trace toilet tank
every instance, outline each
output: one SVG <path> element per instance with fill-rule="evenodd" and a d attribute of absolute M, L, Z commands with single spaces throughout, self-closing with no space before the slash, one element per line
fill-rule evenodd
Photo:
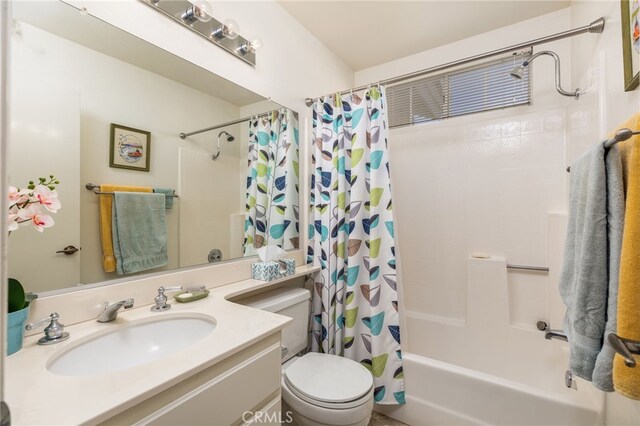
<path fill-rule="evenodd" d="M 283 287 L 277 289 L 234 301 L 236 303 L 290 317 L 294 320 L 289 325 L 282 330 L 283 362 L 294 356 L 307 347 L 309 317 L 310 311 L 310 293 L 307 289 Z"/>

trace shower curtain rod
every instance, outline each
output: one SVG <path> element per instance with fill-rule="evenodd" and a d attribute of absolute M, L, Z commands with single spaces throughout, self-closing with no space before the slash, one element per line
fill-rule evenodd
<path fill-rule="evenodd" d="M 266 116 L 280 109 L 275 109 L 270 111 L 265 112 L 255 115 L 253 115 L 235 120 L 206 128 L 187 133 L 180 133 L 179 136 L 181 139 L 185 139 L 186 137 L 205 132 L 221 128 L 251 120 L 252 119 L 261 117 Z"/>
<path fill-rule="evenodd" d="M 521 43 L 498 49 L 475 55 L 443 64 L 387 79 L 350 89 L 337 92 L 341 95 L 356 91 L 360 91 L 366 89 L 372 85 L 381 84 L 393 84 L 410 79 L 423 76 L 429 74 L 483 59 L 532 47 L 538 45 L 566 38 L 585 33 L 602 33 L 605 26 L 605 19 L 601 17 L 587 25 L 562 32 Z M 310 107 L 317 98 L 305 98 L 305 104 Z"/>

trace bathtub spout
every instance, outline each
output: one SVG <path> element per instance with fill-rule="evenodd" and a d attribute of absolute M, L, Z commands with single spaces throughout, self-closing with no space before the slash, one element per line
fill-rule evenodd
<path fill-rule="evenodd" d="M 561 330 L 554 330 L 548 329 L 550 330 L 545 331 L 545 339 L 549 340 L 554 339 L 555 339 L 567 342 L 568 338 L 566 334 Z"/>
<path fill-rule="evenodd" d="M 543 321 L 537 321 L 537 327 L 540 331 L 544 331 L 544 337 L 548 340 L 555 339 L 567 342 L 569 337 L 565 334 L 563 330 L 557 330 L 551 329 L 547 323 Z"/>

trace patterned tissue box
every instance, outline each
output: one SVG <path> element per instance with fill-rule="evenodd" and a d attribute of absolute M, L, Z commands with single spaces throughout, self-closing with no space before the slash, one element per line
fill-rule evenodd
<path fill-rule="evenodd" d="M 286 271 L 281 273 L 279 262 L 263 262 L 253 263 L 251 269 L 253 279 L 265 281 L 269 281 L 292 275 L 295 273 L 296 264 L 294 259 L 282 259 L 286 264 Z"/>

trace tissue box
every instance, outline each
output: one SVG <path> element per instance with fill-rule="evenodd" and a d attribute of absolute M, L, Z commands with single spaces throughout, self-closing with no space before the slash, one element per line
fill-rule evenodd
<path fill-rule="evenodd" d="M 283 259 L 282 261 L 286 263 L 286 272 L 280 272 L 280 266 L 279 262 L 261 262 L 253 263 L 251 269 L 253 279 L 265 281 L 269 281 L 293 275 L 296 267 L 295 260 L 291 259 Z"/>

